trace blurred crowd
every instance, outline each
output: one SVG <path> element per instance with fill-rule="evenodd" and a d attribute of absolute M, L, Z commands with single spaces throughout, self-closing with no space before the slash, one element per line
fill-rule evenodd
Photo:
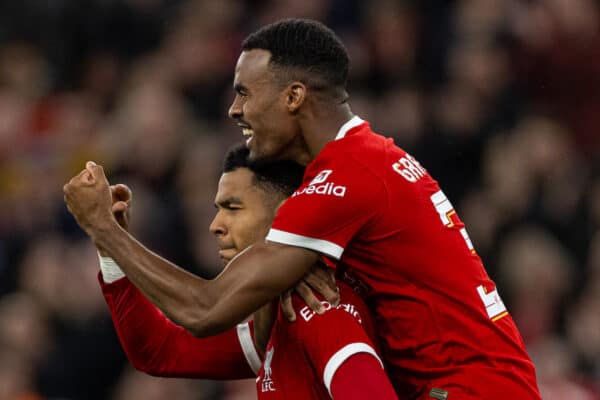
<path fill-rule="evenodd" d="M 149 248 L 200 276 L 213 277 L 222 268 L 208 226 L 215 212 L 212 205 L 225 149 L 243 139 L 240 131 L 227 117 L 227 108 L 233 97 L 232 75 L 242 39 L 260 26 L 283 17 L 311 17 L 325 22 L 343 38 L 351 57 L 350 100 L 355 112 L 419 159 L 441 185 L 467 225 L 472 240 L 519 327 L 536 365 L 541 392 L 545 400 L 600 400 L 600 3 L 596 0 L 219 0 L 20 0 L 0 2 L 0 400 L 92 400 L 109 399 L 254 400 L 254 381 L 224 382 L 154 378 L 132 370 L 123 355 L 98 285 L 96 251 L 63 206 L 62 186 L 91 159 L 104 166 L 112 183 L 123 182 L 133 189 L 132 232 Z"/>

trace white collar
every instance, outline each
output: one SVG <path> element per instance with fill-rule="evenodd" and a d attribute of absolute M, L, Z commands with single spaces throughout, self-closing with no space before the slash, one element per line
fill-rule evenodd
<path fill-rule="evenodd" d="M 342 125 L 337 134 L 334 140 L 338 140 L 344 138 L 348 131 L 351 129 L 360 125 L 365 122 L 361 118 L 355 115 L 352 118 Z"/>

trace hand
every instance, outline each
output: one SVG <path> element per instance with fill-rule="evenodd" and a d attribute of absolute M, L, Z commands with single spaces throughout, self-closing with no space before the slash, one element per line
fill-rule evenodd
<path fill-rule="evenodd" d="M 69 211 L 74 217 L 79 225 L 91 236 L 93 232 L 108 221 L 114 220 L 112 210 L 112 197 L 110 189 L 102 167 L 89 160 L 86 164 L 86 168 L 68 182 L 63 188 L 64 196 L 64 200 Z"/>
<path fill-rule="evenodd" d="M 305 302 L 316 313 L 321 314 L 325 312 L 325 308 L 313 292 L 313 290 L 322 295 L 325 300 L 335 306 L 339 304 L 340 298 L 334 275 L 334 270 L 326 267 L 320 264 L 316 264 L 293 289 Z M 290 321 L 295 321 L 296 317 L 292 303 L 291 296 L 292 288 L 281 295 L 280 303 L 283 314 Z"/>
<path fill-rule="evenodd" d="M 112 198 L 112 213 L 116 220 L 123 229 L 128 230 L 129 225 L 132 196 L 131 190 L 125 184 L 119 184 L 115 185 L 111 185 L 110 187 Z"/>

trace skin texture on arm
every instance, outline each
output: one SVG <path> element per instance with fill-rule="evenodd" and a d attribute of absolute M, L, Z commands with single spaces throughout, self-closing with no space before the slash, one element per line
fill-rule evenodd
<path fill-rule="evenodd" d="M 93 232 L 92 237 L 95 243 L 114 259 L 133 283 L 160 309 L 172 320 L 188 329 L 196 336 L 207 336 L 219 333 L 234 326 L 246 317 L 294 284 L 308 271 L 317 258 L 317 254 L 311 251 L 299 248 L 271 243 L 262 243 L 252 246 L 230 262 L 223 272 L 213 280 L 204 280 L 180 268 L 148 250 L 115 223 L 108 228 Z"/>
<path fill-rule="evenodd" d="M 261 356 L 262 357 L 264 356 L 268 342 L 270 338 L 273 326 L 277 317 L 277 312 L 278 300 L 273 300 L 262 307 L 253 314 L 254 330 L 253 338 L 255 347 Z"/>

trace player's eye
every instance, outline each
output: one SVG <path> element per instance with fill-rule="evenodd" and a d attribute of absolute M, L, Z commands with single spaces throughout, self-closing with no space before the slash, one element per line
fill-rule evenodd
<path fill-rule="evenodd" d="M 236 94 L 241 97 L 247 97 L 248 94 L 245 88 L 241 88 L 239 87 L 235 89 Z"/>

